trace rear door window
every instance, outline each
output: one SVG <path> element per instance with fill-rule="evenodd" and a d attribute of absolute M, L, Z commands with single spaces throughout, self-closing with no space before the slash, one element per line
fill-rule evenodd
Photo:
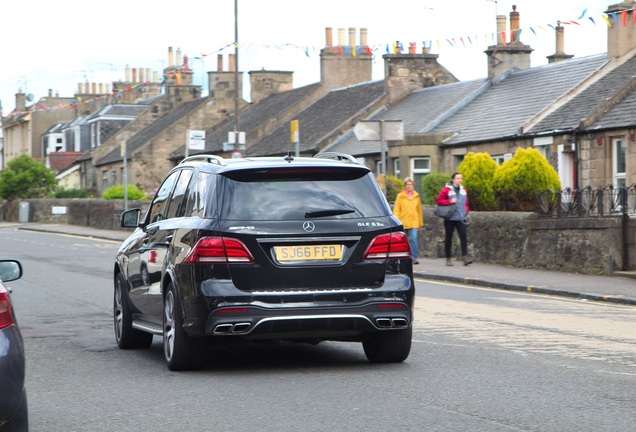
<path fill-rule="evenodd" d="M 177 181 L 172 195 L 167 213 L 167 218 L 183 217 L 185 213 L 185 202 L 184 197 L 189 183 L 192 176 L 192 170 L 188 169 L 183 169 Z"/>
<path fill-rule="evenodd" d="M 220 217 L 226 220 L 294 220 L 324 217 L 335 218 L 363 218 L 390 215 L 390 210 L 374 178 L 367 170 L 332 168 L 247 170 L 224 173 L 220 200 L 223 204 Z"/>
<path fill-rule="evenodd" d="M 180 171 L 179 169 L 168 176 L 159 189 L 151 205 L 149 219 L 150 224 L 163 220 L 167 218 L 168 203 L 168 199 L 171 193 Z"/>

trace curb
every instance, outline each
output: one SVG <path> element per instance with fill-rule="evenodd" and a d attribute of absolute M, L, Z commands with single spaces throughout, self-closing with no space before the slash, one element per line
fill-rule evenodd
<path fill-rule="evenodd" d="M 414 272 L 413 277 L 418 279 L 449 282 L 474 286 L 504 290 L 548 295 L 572 298 L 602 302 L 606 302 L 625 305 L 636 306 L 636 298 L 632 298 L 620 296 L 610 296 L 592 293 L 584 293 L 533 286 L 528 286 L 497 282 L 474 278 L 466 278 L 426 273 L 418 272 Z"/>
<path fill-rule="evenodd" d="M 76 233 L 60 230 L 44 229 L 40 229 L 36 227 L 17 226 L 17 229 L 24 231 L 39 232 L 50 233 L 55 234 L 70 235 L 80 237 L 91 238 L 95 239 L 112 241 L 117 242 L 122 242 L 123 240 L 116 238 L 112 236 L 90 234 Z"/>

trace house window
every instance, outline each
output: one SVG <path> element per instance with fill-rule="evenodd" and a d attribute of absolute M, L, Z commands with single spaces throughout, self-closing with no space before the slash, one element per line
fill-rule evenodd
<path fill-rule="evenodd" d="M 384 172 L 383 165 L 382 161 L 378 160 L 376 160 L 376 176 L 379 176 L 383 174 Z"/>
<path fill-rule="evenodd" d="M 618 138 L 612 138 L 613 162 L 613 171 L 614 183 L 617 187 L 621 187 L 625 186 L 626 178 L 626 161 L 627 145 L 625 140 L 622 136 Z"/>
<path fill-rule="evenodd" d="M 430 158 L 426 157 L 427 158 L 411 158 L 411 176 L 415 183 L 415 189 L 421 194 L 421 183 L 424 176 L 430 173 Z"/>
<path fill-rule="evenodd" d="M 454 168 L 457 169 L 457 168 L 461 163 L 464 159 L 465 155 L 454 155 Z"/>
<path fill-rule="evenodd" d="M 108 171 L 103 171 L 102 174 L 102 186 L 103 190 L 105 190 L 109 187 L 108 182 Z"/>
<path fill-rule="evenodd" d="M 399 158 L 395 158 L 393 161 L 393 166 L 394 176 L 398 178 L 400 178 L 401 174 L 400 167 L 400 162 Z"/>
<path fill-rule="evenodd" d="M 494 161 L 499 165 L 503 164 L 506 161 L 512 158 L 513 155 L 510 153 L 505 153 L 507 154 L 497 155 L 492 155 L 491 158 Z"/>

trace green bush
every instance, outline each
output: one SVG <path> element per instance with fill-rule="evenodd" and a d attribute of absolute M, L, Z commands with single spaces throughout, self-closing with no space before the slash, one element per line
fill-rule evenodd
<path fill-rule="evenodd" d="M 463 186 L 467 189 L 469 200 L 471 210 L 483 210 L 481 211 L 496 210 L 495 199 L 493 189 L 493 179 L 498 166 L 488 153 L 477 153 L 469 152 L 458 166 L 457 171 L 461 173 L 463 177 Z"/>
<path fill-rule="evenodd" d="M 437 197 L 442 189 L 451 179 L 451 174 L 447 173 L 430 173 L 422 178 L 421 184 L 421 188 L 423 197 L 423 203 L 427 205 L 434 205 Z"/>
<path fill-rule="evenodd" d="M 388 202 L 394 202 L 396 198 L 398 193 L 402 191 L 404 187 L 402 180 L 397 178 L 393 176 L 387 175 L 386 178 L 386 197 Z M 383 175 L 379 175 L 376 179 L 381 189 L 382 187 L 382 181 Z"/>
<path fill-rule="evenodd" d="M 10 200 L 17 198 L 42 198 L 47 196 L 55 187 L 55 175 L 53 171 L 47 168 L 41 163 L 27 155 L 24 154 L 15 158 L 8 162 L 6 168 L 0 171 L 0 197 Z"/>
<path fill-rule="evenodd" d="M 88 190 L 79 188 L 68 188 L 60 187 L 51 194 L 51 198 L 87 198 L 91 197 L 91 194 Z"/>
<path fill-rule="evenodd" d="M 523 149 L 519 148 L 511 159 L 505 162 L 496 170 L 493 180 L 493 191 L 497 205 L 500 209 L 514 211 L 535 211 L 537 203 L 537 191 L 546 189 L 561 190 L 560 180 L 557 173 L 543 156 L 534 148 Z"/>
<path fill-rule="evenodd" d="M 123 185 L 119 184 L 110 187 L 103 192 L 102 198 L 106 200 L 120 199 L 124 199 L 124 189 Z M 143 191 L 142 191 L 132 184 L 128 185 L 128 199 L 133 200 L 139 200 L 147 198 Z"/>

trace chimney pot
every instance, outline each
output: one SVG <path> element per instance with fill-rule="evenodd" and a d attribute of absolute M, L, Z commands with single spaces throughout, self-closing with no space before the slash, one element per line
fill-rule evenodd
<path fill-rule="evenodd" d="M 338 34 L 339 40 L 338 43 L 340 47 L 345 46 L 345 30 L 344 28 L 339 28 L 338 30 Z"/>
<path fill-rule="evenodd" d="M 92 85 L 92 94 L 97 94 L 97 86 L 95 82 L 93 82 Z"/>
<path fill-rule="evenodd" d="M 132 82 L 137 82 L 137 68 L 133 68 L 132 71 Z"/>
<path fill-rule="evenodd" d="M 234 72 L 235 70 L 235 55 L 233 54 L 229 54 L 229 69 L 228 67 L 229 72 Z"/>
<path fill-rule="evenodd" d="M 168 49 L 168 67 L 173 67 L 174 65 L 174 60 L 173 49 L 174 48 L 170 47 Z"/>
<path fill-rule="evenodd" d="M 496 17 L 497 27 L 497 45 L 503 45 L 505 42 L 504 36 L 506 31 L 506 24 L 507 20 L 505 15 L 499 15 Z"/>
<path fill-rule="evenodd" d="M 368 33 L 367 28 L 360 28 L 360 45 L 362 46 L 366 46 L 368 45 L 367 34 Z"/>
<path fill-rule="evenodd" d="M 87 94 L 90 94 L 90 86 L 89 82 L 85 82 L 85 92 L 83 93 Z"/>
<path fill-rule="evenodd" d="M 125 71 L 125 82 L 127 82 L 127 83 L 131 81 L 130 74 L 131 74 L 130 67 L 128 66 L 126 66 Z"/>
<path fill-rule="evenodd" d="M 217 57 L 217 70 L 218 72 L 222 72 L 223 70 L 223 56 L 222 54 L 218 54 Z"/>
<path fill-rule="evenodd" d="M 48 97 L 52 97 L 53 95 L 52 89 L 48 89 Z"/>
<path fill-rule="evenodd" d="M 144 82 L 144 70 L 143 68 L 139 68 L 139 82 Z"/>
<path fill-rule="evenodd" d="M 351 47 L 355 47 L 356 43 L 356 29 L 352 27 L 350 27 L 349 30 L 349 46 Z"/>
<path fill-rule="evenodd" d="M 326 44 L 327 47 L 332 47 L 333 45 L 333 32 L 331 27 L 327 27 L 325 30 Z"/>
<path fill-rule="evenodd" d="M 82 87 L 83 89 L 82 83 L 78 83 L 78 88 L 77 92 L 78 94 L 82 94 Z"/>
<path fill-rule="evenodd" d="M 182 64 L 183 62 L 182 57 L 182 53 L 180 48 L 177 48 L 176 55 L 176 65 L 178 66 Z"/>

